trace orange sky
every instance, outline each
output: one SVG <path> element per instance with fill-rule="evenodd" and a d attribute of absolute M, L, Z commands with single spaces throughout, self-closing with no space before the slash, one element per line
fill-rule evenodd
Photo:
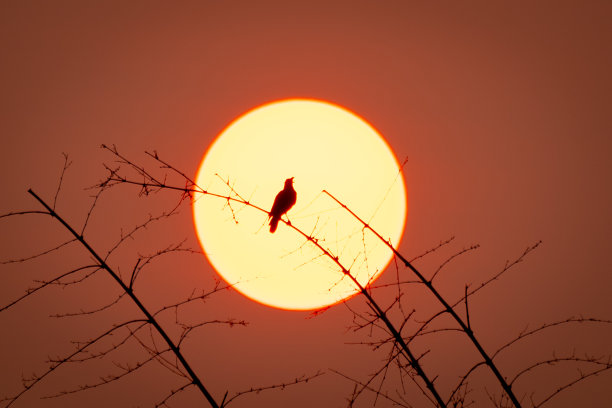
<path fill-rule="evenodd" d="M 459 259 L 438 282 L 443 293 L 453 298 L 463 292 L 463 284 L 484 280 L 538 239 L 544 244 L 509 275 L 473 300 L 473 325 L 484 345 L 492 350 L 524 328 L 574 315 L 611 318 L 610 234 L 612 230 L 611 143 L 612 6 L 606 1 L 574 2 L 545 1 L 520 5 L 513 2 L 446 2 L 425 5 L 411 2 L 238 2 L 184 1 L 180 5 L 164 2 L 5 1 L 0 4 L 0 114 L 2 194 L 0 212 L 36 207 L 26 191 L 29 187 L 52 200 L 64 151 L 74 160 L 57 208 L 78 224 L 87 213 L 88 193 L 81 191 L 105 175 L 101 163 L 111 161 L 98 145 L 114 143 L 129 156 L 143 160 L 142 150 L 154 149 L 189 174 L 195 174 L 202 155 L 218 132 L 244 111 L 271 100 L 294 97 L 321 98 L 345 106 L 370 121 L 386 138 L 400 160 L 409 157 L 404 171 L 411 206 L 401 250 L 410 258 L 454 235 L 453 247 L 417 265 L 429 271 L 454 252 L 478 242 L 482 248 Z M 210 328 L 189 343 L 188 352 L 216 397 L 256 385 L 264 385 L 331 368 L 364 380 L 383 356 L 344 342 L 365 341 L 361 334 L 346 333 L 352 314 L 340 305 L 317 317 L 267 308 L 229 291 L 208 302 L 210 315 L 249 320 L 249 327 Z M 50 291 L 0 315 L 0 395 L 19 389 L 21 375 L 41 369 L 46 356 L 66 353 L 71 339 L 91 336 L 113 320 L 113 316 L 55 320 L 46 316 L 101 304 L 118 292 L 103 278 L 80 289 Z M 120 385 L 61 400 L 38 401 L 37 397 L 75 381 L 75 371 L 62 371 L 18 406 L 64 407 L 150 404 L 151 388 L 174 387 L 173 377 L 151 370 Z M 92 243 L 104 249 L 149 208 L 165 208 L 177 202 L 170 193 L 138 201 L 128 188 L 106 196 L 91 227 Z M 538 357 L 549 357 L 551 351 L 584 350 L 596 354 L 611 353 L 612 330 L 577 326 L 552 333 L 499 361 L 510 372 Z M 353 385 L 331 372 L 306 386 L 238 400 L 234 406 L 343 407 Z M 142 290 L 144 299 L 153 302 L 160 295 L 177 296 L 210 283 L 213 272 L 202 258 L 184 257 L 153 274 Z M 1 224 L 1 260 L 49 247 L 67 235 L 56 225 L 37 218 Z M 87 258 L 76 248 L 69 257 L 51 256 L 49 263 L 2 266 L 0 304 L 21 294 L 32 279 Z M 448 385 L 471 354 L 458 336 L 439 336 L 432 345 L 427 367 L 448 375 L 439 384 Z M 574 388 L 548 406 L 608 406 L 610 372 Z M 155 237 L 184 238 L 197 246 L 188 208 L 157 234 L 148 235 L 150 245 L 165 245 Z M 426 312 L 433 306 L 427 294 L 414 291 L 405 306 Z M 177 274 L 184 287 L 168 287 L 167 271 Z M 188 394 L 185 403 L 198 401 L 198 395 Z M 534 388 L 547 386 L 534 376 Z M 362 305 L 357 297 L 349 305 Z"/>

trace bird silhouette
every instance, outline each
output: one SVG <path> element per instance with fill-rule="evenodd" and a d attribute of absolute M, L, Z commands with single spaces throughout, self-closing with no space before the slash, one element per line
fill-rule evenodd
<path fill-rule="evenodd" d="M 295 204 L 297 195 L 293 187 L 293 177 L 285 180 L 284 187 L 277 195 L 275 199 L 271 210 L 269 214 L 270 220 L 270 232 L 273 233 L 276 231 L 278 223 L 282 216 L 284 214 Z"/>

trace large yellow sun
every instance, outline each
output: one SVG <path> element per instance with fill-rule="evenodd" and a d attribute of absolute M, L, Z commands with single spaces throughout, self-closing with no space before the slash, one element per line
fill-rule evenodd
<path fill-rule="evenodd" d="M 195 180 L 198 186 L 212 193 L 240 197 L 269 212 L 278 192 L 282 190 L 286 179 L 293 177 L 298 200 L 283 218 L 302 231 L 312 235 L 340 261 L 363 286 L 374 280 L 392 259 L 392 252 L 370 232 L 322 191 L 329 191 L 392 243 L 396 247 L 402 235 L 407 211 L 407 200 L 403 177 L 396 158 L 382 136 L 366 121 L 345 108 L 323 101 L 304 99 L 289 99 L 262 105 L 240 116 L 225 128 L 205 153 Z M 281 221 L 275 233 L 270 233 L 267 213 L 237 202 L 199 193 L 194 196 L 193 212 L 196 231 L 207 258 L 223 279 L 244 295 L 265 305 L 292 310 L 318 309 L 344 300 L 358 292 L 356 284 L 343 275 L 337 265 L 301 235 Z"/>

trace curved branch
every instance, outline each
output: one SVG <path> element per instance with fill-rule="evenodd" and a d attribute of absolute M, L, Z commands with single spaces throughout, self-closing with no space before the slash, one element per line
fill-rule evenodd
<path fill-rule="evenodd" d="M 41 375 L 28 380 L 24 380 L 24 389 L 13 397 L 4 398 L 0 401 L 8 401 L 7 408 L 14 404 L 19 398 L 50 374 L 64 364 L 68 362 L 73 358 L 84 351 L 91 346 L 107 336 L 119 328 L 138 322 L 143 322 L 146 320 L 140 319 L 135 319 L 115 326 L 93 339 L 78 347 L 76 351 L 61 359 L 53 362 L 47 371 Z"/>
<path fill-rule="evenodd" d="M 292 380 L 294 381 L 277 384 L 259 387 L 254 387 L 247 390 L 238 392 L 233 396 L 226 400 L 224 399 L 220 407 L 222 408 L 228 405 L 237 398 L 245 395 L 251 393 L 258 393 L 262 391 L 270 390 L 275 389 L 283 389 L 289 386 L 294 385 L 301 383 L 306 383 L 315 378 L 325 374 L 320 371 L 310 376 L 303 375 Z"/>
<path fill-rule="evenodd" d="M 71 239 L 60 244 L 54 247 L 36 254 L 24 258 L 18 259 L 10 259 L 6 261 L 1 261 L 0 264 L 22 263 L 48 254 L 52 252 L 56 251 L 71 243 L 76 241 L 76 239 Z M 48 214 L 46 211 L 42 213 Z"/>
<path fill-rule="evenodd" d="M 503 345 L 499 348 L 492 354 L 494 359 L 500 352 L 509 347 L 520 340 L 545 330 L 551 328 L 570 323 L 597 323 L 612 324 L 612 321 L 603 319 L 575 317 L 571 317 L 566 319 L 557 321 L 550 323 L 546 323 L 534 329 L 530 330 L 524 330 L 515 338 Z"/>
<path fill-rule="evenodd" d="M 40 290 L 59 281 L 60 280 L 70 275 L 86 269 L 93 268 L 99 268 L 99 265 L 87 265 L 72 270 L 60 275 L 49 281 L 46 281 L 37 287 L 28 289 L 25 294 L 6 305 L 0 308 L 0 312 L 1 312 L 7 309 Z"/>

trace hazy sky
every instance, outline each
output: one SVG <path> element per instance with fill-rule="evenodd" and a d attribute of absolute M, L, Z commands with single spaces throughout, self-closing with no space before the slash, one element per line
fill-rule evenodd
<path fill-rule="evenodd" d="M 65 152 L 73 159 L 57 209 L 78 226 L 87 213 L 91 193 L 83 190 L 104 176 L 102 164 L 113 162 L 98 146 L 113 143 L 128 156 L 146 162 L 143 151 L 155 149 L 167 160 L 193 176 L 210 142 L 233 118 L 262 103 L 289 97 L 319 98 L 343 105 L 367 119 L 385 136 L 399 159 L 409 158 L 404 171 L 409 198 L 409 214 L 400 250 L 410 258 L 452 236 L 456 239 L 446 250 L 416 265 L 429 274 L 451 254 L 476 243 L 482 247 L 452 263 L 437 284 L 451 300 L 462 294 L 465 283 L 475 284 L 492 275 L 540 239 L 544 244 L 508 275 L 473 299 L 471 321 L 485 348 L 492 351 L 525 328 L 572 316 L 612 318 L 610 258 L 612 223 L 611 107 L 612 83 L 612 6 L 607 1 L 473 2 L 418 3 L 414 2 L 148 1 L 4 1 L 0 3 L 0 116 L 2 193 L 0 212 L 36 208 L 28 187 L 52 201 Z M 385 356 L 349 342 L 367 341 L 366 333 L 347 331 L 353 315 L 341 304 L 318 316 L 267 308 L 228 290 L 201 306 L 206 317 L 247 319 L 248 327 L 212 327 L 191 338 L 185 351 L 216 398 L 250 387 L 277 383 L 331 368 L 364 381 Z M 70 340 L 89 338 L 135 310 L 126 303 L 100 318 L 51 319 L 47 315 L 97 307 L 119 294 L 113 283 L 103 275 L 79 288 L 50 290 L 0 314 L 0 396 L 19 391 L 21 376 L 42 370 L 46 357 L 62 355 L 71 349 Z M 179 382 L 153 366 L 119 384 L 60 399 L 41 400 L 37 397 L 78 384 L 83 370 L 94 378 L 113 371 L 112 365 L 60 370 L 16 406 L 64 407 L 151 406 Z M 612 329 L 599 326 L 576 325 L 536 338 L 499 359 L 500 368 L 509 376 L 537 359 L 573 350 L 599 355 L 612 353 Z M 178 196 L 169 193 L 138 200 L 137 190 L 126 187 L 106 196 L 91 221 L 90 240 L 103 250 L 150 212 L 175 205 Z M 202 257 L 183 255 L 164 261 L 143 280 L 142 298 L 151 305 L 187 295 L 195 288 L 210 287 L 214 272 Z M 354 385 L 328 370 L 325 375 L 304 386 L 246 397 L 233 406 L 344 407 Z M 23 257 L 50 247 L 68 236 L 49 219 L 38 217 L 1 221 L 1 259 Z M 32 281 L 88 261 L 83 251 L 77 247 L 37 263 L 1 267 L 0 301 L 4 304 L 22 293 Z M 418 348 L 433 350 L 423 361 L 445 391 L 475 355 L 459 333 L 423 340 Z M 549 407 L 609 406 L 611 373 L 604 374 L 575 387 L 549 403 Z M 187 238 L 188 245 L 197 245 L 188 206 L 180 214 L 145 236 L 146 245 L 157 248 Z M 542 394 L 576 374 L 576 367 L 569 365 L 542 372 L 516 385 L 517 392 Z M 434 304 L 426 292 L 408 292 L 404 305 L 428 315 Z M 193 406 L 202 401 L 196 393 L 188 393 L 175 406 Z M 116 259 L 116 266 L 128 271 L 134 259 L 127 253 Z M 363 308 L 363 300 L 355 297 L 348 306 Z M 128 362 L 134 355 L 125 354 L 115 360 Z"/>

